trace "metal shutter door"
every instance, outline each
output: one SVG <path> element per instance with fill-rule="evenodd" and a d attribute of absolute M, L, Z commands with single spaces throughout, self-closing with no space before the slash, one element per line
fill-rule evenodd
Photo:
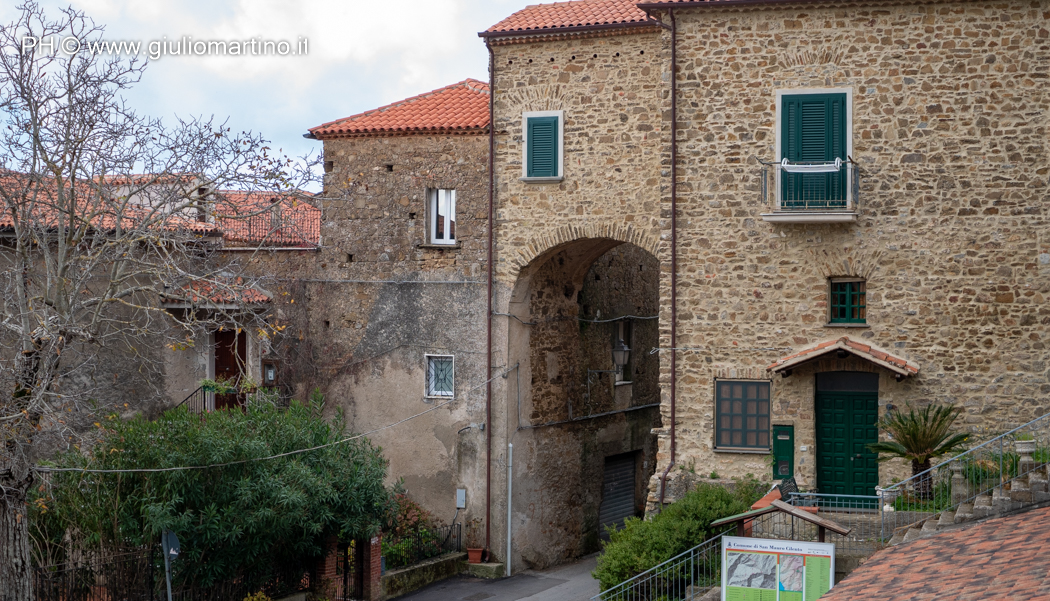
<path fill-rule="evenodd" d="M 622 527 L 625 518 L 635 515 L 635 453 L 629 453 L 605 458 L 602 499 L 599 511 L 599 521 L 601 525 L 601 537 L 606 538 L 605 527 L 614 524 L 618 527 Z"/>

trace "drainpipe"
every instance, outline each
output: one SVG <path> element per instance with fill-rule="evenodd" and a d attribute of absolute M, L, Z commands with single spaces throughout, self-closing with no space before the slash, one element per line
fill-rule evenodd
<path fill-rule="evenodd" d="M 671 344 L 670 367 L 671 374 L 670 391 L 670 462 L 660 477 L 660 488 L 658 512 L 662 512 L 665 495 L 667 478 L 676 461 L 676 369 L 677 346 L 676 342 L 677 320 L 677 147 L 677 93 L 676 78 L 677 74 L 676 49 L 676 22 L 673 9 L 669 9 L 668 14 L 670 22 L 671 48 L 671 166 L 670 170 L 671 184 L 671 325 L 670 340 Z"/>
<path fill-rule="evenodd" d="M 492 332 L 494 273 L 493 258 L 494 236 L 494 70 L 495 66 L 493 49 L 486 38 L 486 45 L 489 55 L 489 138 L 488 161 L 489 186 L 488 195 L 488 230 L 487 253 L 487 315 L 486 388 L 486 466 L 485 549 L 490 549 L 491 470 L 492 424 L 491 416 L 492 394 L 491 378 L 492 364 Z"/>

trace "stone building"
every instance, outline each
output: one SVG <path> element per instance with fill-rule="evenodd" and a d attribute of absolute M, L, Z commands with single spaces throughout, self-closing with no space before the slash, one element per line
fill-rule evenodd
<path fill-rule="evenodd" d="M 561 410 L 567 393 L 550 379 L 571 354 L 574 332 L 541 328 L 547 315 L 565 315 L 574 293 L 582 297 L 580 275 L 608 250 L 626 248 L 659 264 L 659 339 L 652 352 L 659 360 L 662 425 L 648 499 L 653 510 L 700 476 L 794 476 L 803 487 L 830 493 L 873 494 L 875 485 L 909 474 L 903 462 L 878 463 L 864 445 L 877 439 L 876 420 L 897 406 L 952 402 L 966 410 L 959 422 L 979 437 L 1008 429 L 1050 411 L 1046 339 L 1050 325 L 1050 253 L 1046 224 L 1050 110 L 1050 3 L 1046 0 L 793 2 L 786 0 L 659 1 L 583 0 L 527 7 L 481 34 L 492 52 L 494 109 L 495 303 L 496 344 L 492 365 L 521 365 L 519 384 L 498 386 L 494 404 L 521 404 L 533 414 Z M 515 464 L 513 565 L 558 560 L 517 546 L 519 527 L 531 544 L 536 521 L 553 522 L 532 508 L 516 481 L 545 482 L 551 496 L 579 494 L 571 481 L 552 478 L 543 454 L 561 440 L 544 432 L 525 444 L 529 459 Z"/>

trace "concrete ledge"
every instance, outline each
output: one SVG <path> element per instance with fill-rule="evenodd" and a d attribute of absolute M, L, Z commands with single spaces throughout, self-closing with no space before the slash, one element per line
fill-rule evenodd
<path fill-rule="evenodd" d="M 382 599 L 388 599 L 404 595 L 434 582 L 448 578 L 462 572 L 466 563 L 467 553 L 458 552 L 445 554 L 409 567 L 388 571 L 382 578 Z"/>
<path fill-rule="evenodd" d="M 497 579 L 505 577 L 505 568 L 503 563 L 480 563 L 476 564 L 467 564 L 467 570 L 470 575 L 475 577 L 487 579 Z"/>

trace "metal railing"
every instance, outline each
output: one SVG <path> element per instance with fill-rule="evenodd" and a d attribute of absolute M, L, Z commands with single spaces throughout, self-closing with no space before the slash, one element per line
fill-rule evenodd
<path fill-rule="evenodd" d="M 860 193 L 858 165 L 850 159 L 844 161 L 830 162 L 799 161 L 786 164 L 758 160 L 761 165 L 760 184 L 760 201 L 774 212 L 853 212 L 858 210 Z"/>
<path fill-rule="evenodd" d="M 592 601 L 675 601 L 699 598 L 712 588 L 721 586 L 721 566 L 722 538 L 729 530 L 712 538 L 670 559 L 592 597 Z"/>
<path fill-rule="evenodd" d="M 185 398 L 185 399 L 175 406 L 177 408 L 185 405 L 191 413 L 203 413 L 209 410 L 209 408 L 214 406 L 212 399 L 214 393 L 207 390 L 201 386 Z"/>
<path fill-rule="evenodd" d="M 1011 503 L 1018 507 L 1037 501 L 1032 495 L 1033 484 L 1041 486 L 1046 494 L 1047 466 L 1050 462 L 1050 412 L 972 448 L 890 487 L 883 491 L 884 501 L 896 512 L 926 516 L 949 510 L 956 510 L 965 505 L 990 507 L 986 513 L 992 513 L 993 503 L 999 499 L 1008 499 L 1001 507 L 1012 508 Z M 896 519 L 897 527 L 915 525 L 925 517 L 912 520 Z"/>
<path fill-rule="evenodd" d="M 418 531 L 397 539 L 388 540 L 385 536 L 382 541 L 382 553 L 387 569 L 397 569 L 410 566 L 450 552 L 462 552 L 461 524 L 450 524 L 452 525 Z"/>
<path fill-rule="evenodd" d="M 133 601 L 159 601 L 167 598 L 164 560 L 158 548 L 150 547 L 115 553 L 93 550 L 78 552 L 78 559 L 61 564 L 33 568 L 34 601 L 98 601 L 107 599 Z M 176 563 L 172 565 L 172 601 L 223 601 L 243 598 L 260 590 L 275 598 L 310 589 L 311 582 L 308 571 L 294 566 L 268 566 L 270 570 L 244 574 L 203 587 L 185 583 L 180 572 L 186 564 Z"/>

